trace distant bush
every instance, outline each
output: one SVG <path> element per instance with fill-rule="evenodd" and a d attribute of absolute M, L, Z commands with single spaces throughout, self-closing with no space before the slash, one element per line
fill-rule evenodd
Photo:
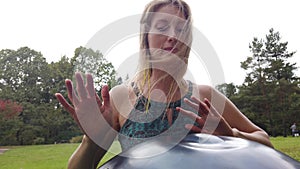
<path fill-rule="evenodd" d="M 38 137 L 33 140 L 33 145 L 45 144 L 43 143 L 45 143 L 45 139 L 41 137 Z"/>
<path fill-rule="evenodd" d="M 71 143 L 81 143 L 83 136 L 81 135 L 82 136 L 77 136 L 73 137 L 68 141 Z"/>

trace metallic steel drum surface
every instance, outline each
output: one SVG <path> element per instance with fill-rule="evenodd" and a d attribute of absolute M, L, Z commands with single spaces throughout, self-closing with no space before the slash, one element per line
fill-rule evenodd
<path fill-rule="evenodd" d="M 121 153 L 100 167 L 99 169 L 300 169 L 300 162 L 276 150 L 255 142 L 238 138 L 221 136 L 215 136 L 204 134 L 190 134 L 178 143 L 174 143 L 166 138 L 169 141 L 152 140 L 139 144 L 127 151 Z"/>

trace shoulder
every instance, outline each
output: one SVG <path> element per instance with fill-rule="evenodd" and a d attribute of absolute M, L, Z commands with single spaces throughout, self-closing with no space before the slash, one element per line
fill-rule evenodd
<path fill-rule="evenodd" d="M 127 88 L 127 85 L 123 84 L 119 84 L 121 85 L 117 85 L 112 88 L 111 87 L 110 93 L 113 94 L 117 93 Z"/>
<path fill-rule="evenodd" d="M 216 93 L 220 94 L 218 92 L 213 86 L 200 84 L 195 84 L 194 87 L 201 98 L 206 98 L 210 100 L 211 96 L 215 93 Z"/>
<path fill-rule="evenodd" d="M 208 85 L 200 85 L 202 84 L 198 85 L 197 86 L 199 93 L 204 94 L 209 94 L 213 91 L 215 90 L 212 86 Z"/>
<path fill-rule="evenodd" d="M 126 84 L 119 84 L 121 85 L 117 85 L 113 87 L 110 91 L 110 95 L 113 97 L 128 96 L 131 92 L 132 94 L 133 90 L 132 86 L 130 86 Z"/>
<path fill-rule="evenodd" d="M 120 84 L 122 85 L 118 85 L 114 87 L 110 90 L 110 96 L 112 101 L 114 102 L 128 100 L 128 98 L 131 98 L 134 92 L 133 88 L 132 87 L 132 86 L 125 84 Z"/>
<path fill-rule="evenodd" d="M 135 96 L 136 98 L 132 85 L 122 84 L 114 87 L 110 90 L 110 99 L 113 107 L 115 111 L 121 114 L 128 114 L 133 107 L 135 99 L 136 99 Z"/>

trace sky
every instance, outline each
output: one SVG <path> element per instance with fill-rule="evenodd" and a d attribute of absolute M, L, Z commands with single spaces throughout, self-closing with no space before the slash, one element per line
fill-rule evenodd
<path fill-rule="evenodd" d="M 21 47 L 26 46 L 37 51 L 41 52 L 48 62 L 57 61 L 64 55 L 70 58 L 73 57 L 75 49 L 80 46 L 86 46 L 98 31 L 125 17 L 141 14 L 145 6 L 150 0 L 67 0 L 45 0 L 41 1 L 37 0 L 5 0 L 0 2 L 0 17 L 1 21 L 0 32 L 0 49 L 12 49 L 16 50 Z M 251 0 L 246 1 L 234 0 L 185 0 L 190 6 L 192 11 L 194 27 L 204 35 L 215 51 L 220 64 L 215 65 L 222 68 L 224 75 L 224 82 L 238 85 L 242 84 L 246 74 L 244 70 L 240 68 L 240 62 L 244 61 L 251 54 L 249 50 L 249 44 L 255 36 L 260 39 L 265 37 L 271 27 L 280 33 L 283 42 L 289 41 L 288 51 L 298 51 L 290 61 L 297 62 L 298 67 L 300 64 L 300 26 L 299 22 L 300 10 L 300 1 L 296 0 Z M 137 52 L 139 46 L 138 37 L 130 37 L 114 45 L 110 51 L 104 54 L 115 66 L 119 70 L 121 60 Z M 206 67 L 211 65 L 201 62 L 201 59 L 194 57 L 189 62 L 190 70 L 196 82 L 211 84 L 213 79 L 211 74 Z M 296 75 L 300 76 L 299 70 Z"/>

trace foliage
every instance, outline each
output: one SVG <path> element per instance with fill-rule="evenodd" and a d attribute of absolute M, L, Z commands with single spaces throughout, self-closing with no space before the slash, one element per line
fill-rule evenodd
<path fill-rule="evenodd" d="M 98 91 L 104 84 L 108 84 L 111 87 L 116 83 L 115 76 L 116 73 L 113 67 L 112 63 L 108 62 L 99 51 L 93 51 L 92 49 L 88 49 L 84 47 L 80 47 L 75 50 L 75 56 L 72 58 L 71 63 L 74 67 L 74 70 L 77 71 L 84 73 L 90 73 L 94 77 L 95 87 Z"/>
<path fill-rule="evenodd" d="M 71 138 L 69 141 L 71 143 L 81 143 L 83 137 L 81 134 L 80 136 L 76 136 Z"/>
<path fill-rule="evenodd" d="M 76 59 L 83 56 L 88 62 L 87 68 L 92 68 L 97 79 L 109 84 L 115 84 L 115 72 L 112 64 L 105 60 L 101 53 L 81 47 L 75 50 L 75 56 L 71 59 L 64 56 L 57 62 L 47 63 L 41 53 L 27 47 L 22 47 L 16 50 L 6 49 L 0 51 L 0 128 L 0 145 L 16 145 L 39 144 L 61 142 L 64 140 L 69 140 L 73 137 L 82 134 L 77 125 L 69 114 L 61 106 L 53 95 L 58 92 L 62 93 L 67 99 L 67 91 L 64 83 L 65 79 L 71 79 L 75 71 L 79 64 L 75 64 Z M 10 110 L 7 105 L 12 105 Z"/>
<path fill-rule="evenodd" d="M 27 47 L 22 47 L 16 50 L 6 49 L 0 50 L 0 145 L 11 145 L 44 144 L 67 141 L 83 134 L 77 125 L 67 111 L 63 109 L 54 96 L 57 92 L 62 93 L 67 99 L 67 91 L 64 83 L 65 79 L 72 79 L 75 71 L 80 71 L 84 73 L 90 73 L 94 76 L 96 91 L 100 93 L 102 84 L 107 84 L 112 87 L 123 82 L 121 78 L 115 79 L 115 71 L 112 64 L 106 60 L 100 52 L 82 47 L 75 49 L 74 56 L 70 58 L 64 56 L 57 62 L 48 63 L 41 53 Z M 245 61 L 241 62 L 241 67 L 246 70 L 247 74 L 242 85 L 236 86 L 232 83 L 219 85 L 217 88 L 235 103 L 237 106 L 246 116 L 273 136 L 280 135 L 284 136 L 289 135 L 289 125 L 295 122 L 300 124 L 300 86 L 299 79 L 294 72 L 297 68 L 296 63 L 291 63 L 288 59 L 294 56 L 295 52 L 288 52 L 287 49 L 288 42 L 281 42 L 281 38 L 280 34 L 271 29 L 264 39 L 254 38 L 249 47 L 252 54 Z"/>
<path fill-rule="evenodd" d="M 10 100 L 0 100 L 0 116 L 2 120 L 5 120 L 13 118 L 18 115 L 19 115 L 20 112 L 22 112 L 22 106 L 15 102 L 13 102 Z"/>
<path fill-rule="evenodd" d="M 247 74 L 243 84 L 237 87 L 237 93 L 233 93 L 233 84 L 223 84 L 218 86 L 218 89 L 233 101 L 241 110 L 250 119 L 273 136 L 281 135 L 286 136 L 289 134 L 289 127 L 294 122 L 300 122 L 296 120 L 300 118 L 300 98 L 299 77 L 296 76 L 294 72 L 297 68 L 295 63 L 291 63 L 289 60 L 296 52 L 288 52 L 287 49 L 288 42 L 281 42 L 281 38 L 280 34 L 271 29 L 264 39 L 254 38 L 252 42 L 250 43 L 249 48 L 252 54 L 245 61 L 241 62 L 241 67 L 247 71 Z"/>
<path fill-rule="evenodd" d="M 230 99 L 232 97 L 237 93 L 237 89 L 235 85 L 232 83 L 226 84 L 228 83 L 224 83 L 224 84 L 217 85 L 216 88 L 216 89 L 222 93 L 223 94 Z"/>
<path fill-rule="evenodd" d="M 18 133 L 17 127 L 19 126 L 20 122 L 19 118 L 18 120 L 18 115 L 22 112 L 23 108 L 21 105 L 15 102 L 13 102 L 9 100 L 0 100 L 0 141 L 2 144 L 3 145 L 13 145 L 17 144 L 17 140 L 16 136 Z"/>

